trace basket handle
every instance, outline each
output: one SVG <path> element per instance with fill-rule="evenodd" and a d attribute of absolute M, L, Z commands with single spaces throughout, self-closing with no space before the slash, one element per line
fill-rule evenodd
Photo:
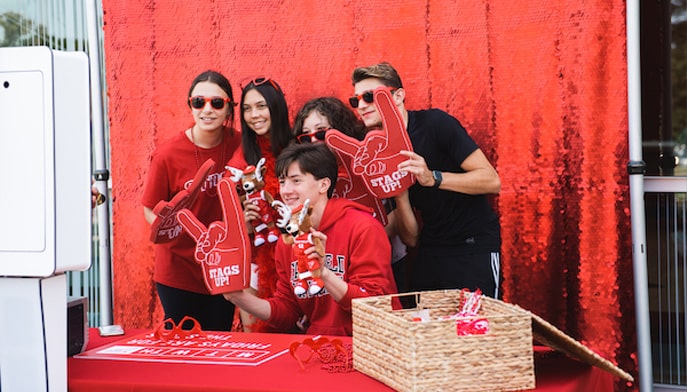
<path fill-rule="evenodd" d="M 385 299 L 385 306 L 389 308 L 393 311 L 397 310 L 412 309 L 417 309 L 420 304 L 420 292 L 414 292 L 410 293 L 405 293 L 393 294 L 388 296 L 388 300 Z"/>

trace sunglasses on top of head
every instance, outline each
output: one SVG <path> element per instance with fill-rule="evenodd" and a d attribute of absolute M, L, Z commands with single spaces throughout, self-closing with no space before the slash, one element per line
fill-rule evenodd
<path fill-rule="evenodd" d="M 241 89 L 243 90 L 251 84 L 256 87 L 264 84 L 268 83 L 276 90 L 280 92 L 281 92 L 281 90 L 279 86 L 271 78 L 265 77 L 260 77 L 252 79 L 243 81 L 240 84 Z"/>
<path fill-rule="evenodd" d="M 374 102 L 374 98 L 373 91 L 366 91 L 361 94 L 350 97 L 349 100 L 350 105 L 354 108 L 358 108 L 361 99 L 365 102 L 369 104 L 370 104 Z M 393 94 L 396 90 L 397 89 L 390 89 L 390 93 Z"/>
<path fill-rule="evenodd" d="M 316 129 L 316 131 L 312 133 L 305 133 L 301 134 L 296 137 L 296 142 L 299 144 L 310 143 L 316 141 L 324 141 L 327 131 L 331 129 L 328 127 L 321 127 Z"/>
<path fill-rule="evenodd" d="M 226 102 L 231 106 L 235 103 L 228 98 L 216 97 L 193 96 L 189 98 L 189 102 L 192 108 L 196 109 L 200 109 L 204 108 L 209 101 L 212 107 L 213 108 L 219 110 L 224 108 Z"/>

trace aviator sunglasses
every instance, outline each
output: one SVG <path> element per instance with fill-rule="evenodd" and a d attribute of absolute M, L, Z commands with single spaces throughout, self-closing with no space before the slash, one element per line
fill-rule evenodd
<path fill-rule="evenodd" d="M 305 133 L 301 134 L 296 137 L 296 141 L 298 144 L 309 143 L 316 141 L 324 141 L 327 131 L 331 129 L 327 127 L 321 127 L 316 129 L 316 131 L 312 133 Z"/>
<path fill-rule="evenodd" d="M 361 94 L 350 97 L 349 100 L 350 105 L 354 108 L 358 108 L 361 99 L 365 102 L 369 104 L 373 103 L 374 101 L 374 96 L 372 91 L 366 91 Z M 391 89 L 390 92 L 392 94 L 397 90 L 395 89 Z"/>
<path fill-rule="evenodd" d="M 234 104 L 230 98 L 194 96 L 189 98 L 189 102 L 191 106 L 195 109 L 200 109 L 204 108 L 209 101 L 212 107 L 213 108 L 219 110 L 224 108 L 226 102 L 230 105 Z"/>

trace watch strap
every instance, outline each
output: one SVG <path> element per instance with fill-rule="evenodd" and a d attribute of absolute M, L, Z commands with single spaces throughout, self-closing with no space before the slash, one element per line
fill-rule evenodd
<path fill-rule="evenodd" d="M 433 170 L 432 173 L 433 177 L 435 181 L 433 187 L 434 188 L 439 188 L 443 179 L 443 177 L 440 171 L 438 170 Z"/>

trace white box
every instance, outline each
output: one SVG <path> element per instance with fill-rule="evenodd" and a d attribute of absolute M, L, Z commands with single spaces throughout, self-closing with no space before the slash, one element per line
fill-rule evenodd
<path fill-rule="evenodd" d="M 65 273 L 45 278 L 30 278 L 10 277 L 0 278 L 0 390 L 4 392 L 42 391 L 59 392 L 67 390 L 67 312 L 65 308 L 67 294 Z"/>
<path fill-rule="evenodd" d="M 88 59 L 85 53 L 54 51 L 46 47 L 0 47 L 0 276 L 47 277 L 59 272 L 89 269 L 91 259 L 91 204 L 90 199 L 91 173 L 90 104 Z"/>

